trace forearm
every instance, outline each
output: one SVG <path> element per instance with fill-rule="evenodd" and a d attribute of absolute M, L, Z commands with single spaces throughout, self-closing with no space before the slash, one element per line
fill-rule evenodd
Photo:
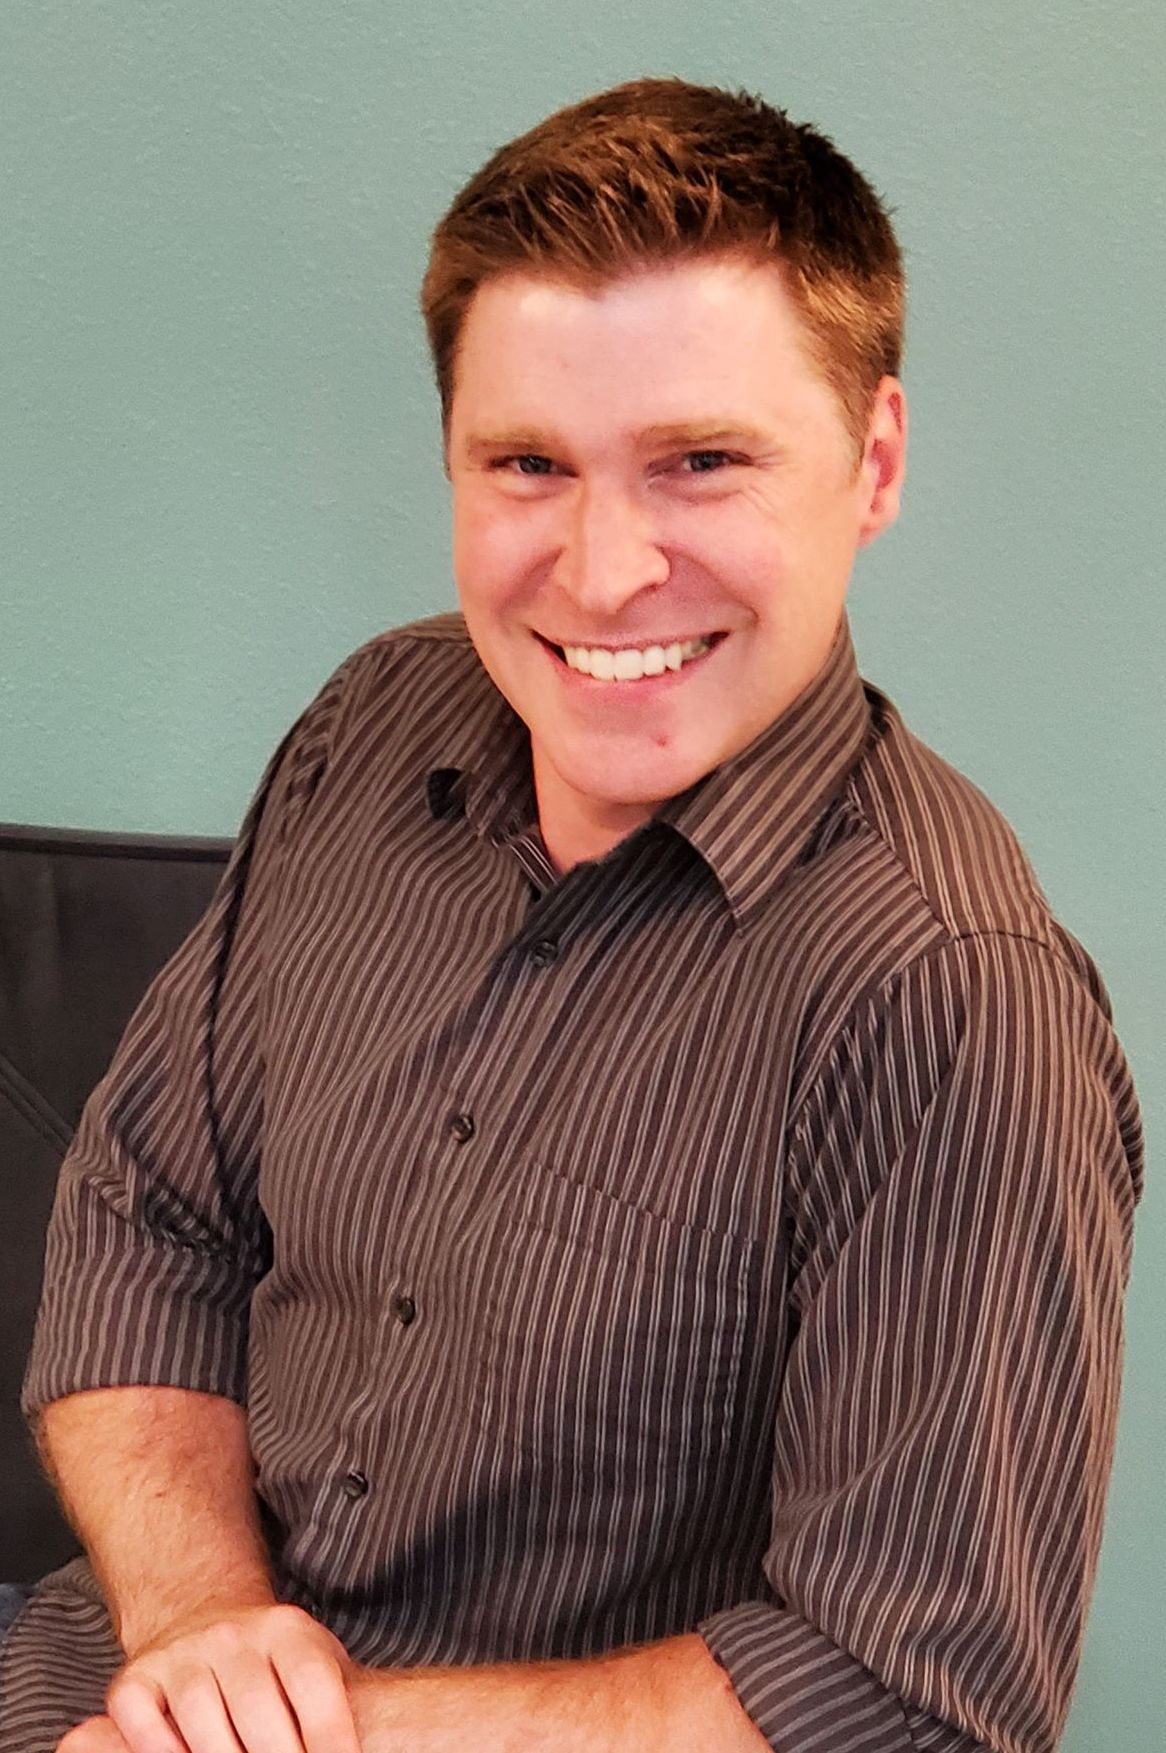
<path fill-rule="evenodd" d="M 377 1673 L 361 1670 L 351 1682 L 354 1711 L 364 1753 L 460 1753 L 471 1743 L 482 1753 L 632 1753 L 709 1753 L 762 1753 L 768 1745 L 737 1702 L 728 1679 L 699 1636 L 691 1635 L 590 1660 Z"/>
<path fill-rule="evenodd" d="M 179 1622 L 204 1612 L 268 1604 L 275 1598 L 259 1525 L 244 1411 L 229 1400 L 179 1389 L 126 1387 L 74 1394 L 45 1408 L 38 1423 L 37 1440 L 70 1519 L 92 1560 L 124 1649 L 132 1656 Z"/>

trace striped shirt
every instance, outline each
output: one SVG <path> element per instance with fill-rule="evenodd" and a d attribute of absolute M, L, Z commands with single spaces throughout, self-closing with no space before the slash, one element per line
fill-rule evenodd
<path fill-rule="evenodd" d="M 341 666 L 272 757 L 211 910 L 146 995 L 85 1114 L 61 1176 L 25 1406 L 98 1385 L 170 1383 L 245 1403 L 261 1501 L 282 1594 L 325 1620 L 360 1662 L 380 1666 L 572 1657 L 697 1630 L 728 1674 L 742 1705 L 779 1753 L 1050 1753 L 1067 1712 L 1096 1559 L 1118 1402 L 1123 1299 L 1143 1157 L 1138 1103 L 1097 966 L 1053 914 L 1012 830 L 981 792 L 911 734 L 887 697 L 860 677 L 845 615 L 821 673 L 761 737 L 609 853 L 556 879 L 536 827 L 528 733 L 485 676 L 458 616 L 443 616 L 375 639 Z M 10 1634 L 0 1675 L 0 1747 L 36 1753 L 100 1703 L 118 1654 L 92 1573 L 81 1560 L 45 1582 Z"/>

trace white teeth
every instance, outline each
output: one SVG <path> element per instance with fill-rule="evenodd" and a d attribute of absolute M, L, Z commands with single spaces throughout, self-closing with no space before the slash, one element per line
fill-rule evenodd
<path fill-rule="evenodd" d="M 656 645 L 645 648 L 625 648 L 615 651 L 605 648 L 592 648 L 569 646 L 563 648 L 565 660 L 570 668 L 580 673 L 602 681 L 634 681 L 663 674 L 666 670 L 679 671 L 686 662 L 701 655 L 710 648 L 711 640 L 704 638 L 696 638 L 683 643 L 674 643 L 666 647 Z"/>

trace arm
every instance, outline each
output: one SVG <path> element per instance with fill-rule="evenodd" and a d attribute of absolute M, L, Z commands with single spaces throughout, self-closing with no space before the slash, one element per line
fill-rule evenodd
<path fill-rule="evenodd" d="M 311 1635 L 331 1667 L 337 1747 L 345 1746 L 347 1708 L 338 1674 L 347 1662 L 329 1634 L 292 1608 L 275 1606 L 257 1526 L 244 1412 L 250 1296 L 267 1269 L 272 1243 L 257 1193 L 263 1105 L 262 995 L 267 923 L 279 895 L 292 833 L 326 760 L 335 712 L 344 689 L 345 665 L 289 734 L 268 767 L 209 912 L 153 984 L 130 1022 L 109 1071 L 88 1103 L 62 1170 L 49 1235 L 41 1306 L 23 1401 L 110 1600 L 114 1622 L 133 1660 L 115 1684 L 110 1704 L 120 1720 L 169 1707 L 176 1721 L 193 1707 L 175 1698 L 220 1696 L 207 1665 L 223 1680 L 230 1668 L 249 1692 L 256 1683 L 278 1692 L 281 1669 L 270 1639 Z M 147 1727 L 137 1745 L 164 1750 L 180 1746 L 172 1730 Z M 300 1736 L 247 1742 L 299 1753 Z M 247 1616 L 246 1638 L 221 1631 L 224 1612 L 236 1629 Z M 190 1637 L 212 1644 L 190 1663 Z M 243 1643 L 260 1654 L 240 1664 Z"/>
<path fill-rule="evenodd" d="M 342 669 L 289 733 L 268 765 L 209 910 L 147 991 L 124 1032 L 107 1074 L 89 1098 L 61 1169 L 48 1233 L 41 1301 L 21 1404 L 32 1421 L 51 1403 L 91 1389 L 119 1386 L 173 1386 L 245 1402 L 249 1311 L 252 1291 L 269 1266 L 271 1239 L 256 1192 L 263 1123 L 262 1001 L 267 926 L 282 884 L 291 835 L 323 765 L 343 676 Z"/>
<path fill-rule="evenodd" d="M 363 1753 L 462 1753 L 470 1742 L 485 1753 L 695 1753 L 764 1753 L 767 1744 L 735 1699 L 730 1682 L 700 1637 L 692 1634 L 590 1660 L 377 1674 L 363 1669 L 352 1676 L 351 1691 Z"/>
<path fill-rule="evenodd" d="M 173 1624 L 241 1607 L 275 1604 L 275 1597 L 257 1518 L 244 1412 L 229 1400 L 174 1389 L 124 1387 L 79 1393 L 45 1408 L 37 1434 L 41 1452 L 74 1528 L 90 1556 L 107 1601 L 118 1638 L 129 1657 L 156 1642 Z"/>
<path fill-rule="evenodd" d="M 1052 950 L 1018 937 L 995 935 L 951 941 L 872 994 L 838 1038 L 800 1113 L 788 1164 L 792 1259 L 790 1298 L 797 1320 L 776 1425 L 772 1534 L 765 1562 L 770 1598 L 729 1608 L 700 1627 L 752 1717 L 781 1753 L 908 1753 L 918 1745 L 942 1753 L 1052 1753 L 1068 1708 L 1096 1561 L 1117 1410 L 1124 1289 L 1140 1170 L 1140 1131 L 1132 1083 L 1105 1006 Z"/>
<path fill-rule="evenodd" d="M 163 1387 L 124 1387 L 79 1393 L 47 1407 L 38 1427 L 42 1452 L 102 1585 L 127 1662 L 109 1690 L 109 1721 L 81 1727 L 68 1739 L 70 1749 L 99 1748 L 115 1724 L 133 1753 L 213 1753 L 233 1727 L 245 1748 L 277 1753 L 358 1753 L 345 1685 L 350 1665 L 342 1645 L 322 1626 L 295 1608 L 277 1604 L 259 1526 L 244 1412 L 225 1399 Z"/>

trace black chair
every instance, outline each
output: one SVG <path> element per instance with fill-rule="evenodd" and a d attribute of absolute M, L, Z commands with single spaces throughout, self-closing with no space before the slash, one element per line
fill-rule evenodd
<path fill-rule="evenodd" d="M 40 1472 L 17 1404 L 41 1283 L 44 1237 L 60 1162 L 91 1090 L 99 1080 L 140 997 L 155 974 L 190 931 L 208 904 L 230 850 L 230 841 L 120 835 L 0 824 L 0 1295 L 0 1582 L 31 1582 L 75 1553 L 77 1547 Z"/>

